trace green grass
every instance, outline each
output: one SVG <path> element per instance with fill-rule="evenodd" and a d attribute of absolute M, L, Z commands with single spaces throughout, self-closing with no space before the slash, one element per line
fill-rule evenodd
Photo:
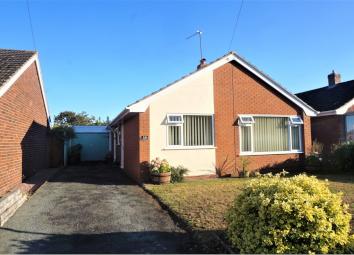
<path fill-rule="evenodd" d="M 349 204 L 350 210 L 354 218 L 354 176 L 352 175 L 318 175 L 319 178 L 324 179 L 328 179 L 330 187 L 331 190 L 335 192 L 342 192 L 343 194 L 343 199 L 345 203 Z M 352 218 L 352 232 L 354 229 L 354 221 Z"/>
<path fill-rule="evenodd" d="M 225 213 L 232 203 L 235 197 L 242 189 L 249 179 L 235 178 L 230 178 L 226 179 L 215 179 L 187 181 L 183 183 L 163 185 L 155 185 L 147 184 L 146 188 L 156 195 L 159 199 L 180 217 L 182 217 L 194 230 L 211 230 L 222 231 L 226 229 L 226 224 L 224 218 Z M 343 200 L 350 205 L 350 209 L 352 214 L 354 213 L 354 176 L 348 175 L 322 175 L 318 178 L 329 180 L 330 189 L 335 192 L 344 192 Z"/>

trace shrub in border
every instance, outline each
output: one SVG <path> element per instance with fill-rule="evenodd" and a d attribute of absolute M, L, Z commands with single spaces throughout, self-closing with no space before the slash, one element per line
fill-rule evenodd
<path fill-rule="evenodd" d="M 351 216 L 348 212 L 348 205 L 342 203 L 341 194 L 331 192 L 328 187 L 328 183 L 319 180 L 315 177 L 309 177 L 303 174 L 288 178 L 282 178 L 281 174 L 275 175 L 267 174 L 251 180 L 240 195 L 238 195 L 228 213 L 226 218 L 228 225 L 228 236 L 233 246 L 243 253 L 326 253 L 341 251 L 349 244 L 350 222 Z"/>

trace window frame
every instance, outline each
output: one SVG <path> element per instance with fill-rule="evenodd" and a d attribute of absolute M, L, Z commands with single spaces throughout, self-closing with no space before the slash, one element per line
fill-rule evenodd
<path fill-rule="evenodd" d="M 258 114 L 251 114 L 253 115 L 248 114 L 246 115 L 242 114 L 237 116 L 243 116 L 262 117 L 277 118 L 281 117 L 286 118 L 284 117 L 288 118 L 288 150 L 284 151 L 277 151 L 259 152 L 255 152 L 254 149 L 254 142 L 253 127 L 254 123 L 252 124 L 238 124 L 239 134 L 239 149 L 240 153 L 238 153 L 242 156 L 251 155 L 267 155 L 288 154 L 298 154 L 303 153 L 303 128 L 303 124 L 291 124 L 290 119 L 292 117 L 300 117 L 302 121 L 301 116 L 287 115 L 280 115 Z M 242 135 L 241 126 L 251 126 L 251 151 L 242 151 L 242 145 L 241 141 L 242 139 Z M 300 149 L 298 150 L 293 150 L 292 147 L 292 135 L 291 126 L 299 126 L 299 141 Z"/>
<path fill-rule="evenodd" d="M 250 115 L 239 115 L 238 121 L 239 125 L 251 125 L 255 123 L 254 116 Z M 244 121 L 243 118 L 251 118 L 251 121 Z"/>
<path fill-rule="evenodd" d="M 300 116 L 289 116 L 289 125 L 295 126 L 298 125 L 302 125 L 304 124 L 303 121 Z M 293 118 L 300 118 L 300 122 L 293 121 L 292 117 Z"/>
<path fill-rule="evenodd" d="M 347 125 L 348 123 L 347 118 L 349 117 L 353 117 L 354 119 L 354 112 L 350 112 L 344 115 L 345 116 L 344 119 L 344 125 L 345 129 L 344 127 L 345 135 L 345 142 L 353 142 L 354 140 L 349 140 L 348 137 L 348 125 Z"/>
<path fill-rule="evenodd" d="M 190 146 L 184 145 L 184 134 L 183 125 L 184 121 L 181 123 L 176 124 L 172 123 L 168 123 L 166 120 L 166 143 L 165 150 L 175 150 L 196 149 L 215 149 L 215 137 L 214 118 L 214 114 L 193 113 L 179 113 L 177 114 L 167 114 L 167 116 L 174 115 L 182 115 L 182 120 L 184 115 L 193 116 L 210 116 L 212 121 L 211 125 L 212 131 L 212 145 L 204 145 Z M 180 126 L 181 130 L 181 145 L 169 145 L 169 126 Z"/>
<path fill-rule="evenodd" d="M 175 124 L 179 124 L 179 125 L 184 123 L 183 114 L 167 114 L 166 118 L 166 122 L 168 125 Z M 181 121 L 170 121 L 170 117 L 172 116 L 181 117 Z"/>

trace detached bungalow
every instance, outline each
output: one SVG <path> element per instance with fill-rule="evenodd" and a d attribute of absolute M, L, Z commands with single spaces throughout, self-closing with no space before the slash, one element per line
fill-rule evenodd
<path fill-rule="evenodd" d="M 48 143 L 49 117 L 45 94 L 42 81 L 38 57 L 37 53 L 32 51 L 12 50 L 0 49 L 0 196 L 12 189 L 22 182 L 23 177 L 27 177 L 33 175 L 37 170 L 49 167 L 49 147 Z"/>
<path fill-rule="evenodd" d="M 354 80 L 343 82 L 341 82 L 341 76 L 333 71 L 332 73 L 328 75 L 328 84 L 327 86 L 297 94 L 302 100 L 306 102 L 320 113 L 312 119 L 312 138 L 324 144 L 326 150 L 329 150 L 332 145 L 348 141 L 354 141 Z"/>
<path fill-rule="evenodd" d="M 231 52 L 207 65 L 203 58 L 197 70 L 157 91 L 129 105 L 114 119 L 110 125 L 113 131 L 114 142 L 113 146 L 114 160 L 132 177 L 139 182 L 145 181 L 148 177 L 148 172 L 144 163 L 158 157 L 167 159 L 171 165 L 182 165 L 188 168 L 190 176 L 222 174 L 236 174 L 242 167 L 242 157 L 248 157 L 250 162 L 249 169 L 254 170 L 280 164 L 290 159 L 297 160 L 310 151 L 311 147 L 311 131 L 310 116 L 315 116 L 316 112 L 313 108 L 293 94 L 288 91 L 262 72 L 235 53 Z"/>

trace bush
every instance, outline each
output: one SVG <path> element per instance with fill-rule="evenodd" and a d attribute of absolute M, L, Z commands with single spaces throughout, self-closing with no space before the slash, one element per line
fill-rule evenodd
<path fill-rule="evenodd" d="M 345 171 L 354 171 L 354 143 L 352 142 L 350 143 L 345 143 L 337 145 L 334 146 L 334 148 L 333 155 L 336 167 L 340 170 Z"/>
<path fill-rule="evenodd" d="M 74 138 L 75 138 L 75 133 L 72 127 L 68 126 L 54 126 L 50 131 L 51 134 L 56 137 L 62 140 L 68 140 Z"/>
<path fill-rule="evenodd" d="M 167 160 L 163 159 L 163 160 L 158 159 L 160 158 L 155 158 L 155 159 L 151 161 L 150 166 L 150 172 L 154 174 L 166 173 L 171 172 L 171 168 Z"/>
<path fill-rule="evenodd" d="M 189 170 L 186 168 L 182 166 L 177 166 L 179 167 L 171 167 L 171 182 L 173 183 L 182 182 L 184 180 L 184 176 Z"/>
<path fill-rule="evenodd" d="M 330 192 L 327 182 L 322 182 L 313 177 L 309 177 L 305 175 L 299 175 L 289 178 L 282 178 L 281 174 L 275 175 L 267 174 L 250 181 L 243 191 L 236 199 L 226 218 L 228 225 L 228 236 L 233 246 L 240 249 L 241 253 L 326 253 L 339 251 L 349 244 L 350 222 L 351 216 L 348 212 L 348 206 L 342 204 L 341 194 Z"/>
<path fill-rule="evenodd" d="M 320 156 L 312 154 L 312 155 L 307 156 L 305 160 L 306 167 L 312 170 L 317 170 L 317 171 L 321 170 L 322 166 L 322 158 Z"/>

